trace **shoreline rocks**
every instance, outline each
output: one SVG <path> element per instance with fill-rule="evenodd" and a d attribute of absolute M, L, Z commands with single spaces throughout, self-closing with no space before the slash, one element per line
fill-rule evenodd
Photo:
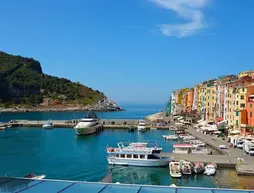
<path fill-rule="evenodd" d="M 98 103 L 94 105 L 82 106 L 76 106 L 72 107 L 67 105 L 49 106 L 40 106 L 25 108 L 21 107 L 7 108 L 0 108 L 0 113 L 4 113 L 9 112 L 7 113 L 24 112 L 84 112 L 88 111 L 103 112 L 114 112 L 123 111 L 125 110 L 121 107 L 120 107 L 114 102 L 105 97 L 103 100 L 98 101 Z"/>

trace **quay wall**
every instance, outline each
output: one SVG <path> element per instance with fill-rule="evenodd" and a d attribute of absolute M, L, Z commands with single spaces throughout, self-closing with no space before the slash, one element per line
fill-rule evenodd
<path fill-rule="evenodd" d="M 103 128 L 108 129 L 122 129 L 137 128 L 139 120 L 131 119 L 103 119 L 99 120 L 103 123 Z M 15 126 L 26 127 L 41 127 L 48 121 L 30 120 L 12 120 L 9 124 L 10 124 L 15 127 Z M 71 120 L 52 120 L 54 128 L 72 128 L 81 120 L 75 119 Z M 153 123 L 149 121 L 146 121 L 146 128 L 149 129 L 152 127 L 152 126 L 157 128 L 158 129 L 167 129 L 168 131 L 169 126 L 153 126 Z"/>

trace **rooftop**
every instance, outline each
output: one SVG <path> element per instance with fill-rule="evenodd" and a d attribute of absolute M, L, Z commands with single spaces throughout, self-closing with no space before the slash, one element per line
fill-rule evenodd
<path fill-rule="evenodd" d="M 31 192 L 42 193 L 50 192 L 77 193 L 85 192 L 94 193 L 155 193 L 214 193 L 253 193 L 253 190 L 244 190 L 222 189 L 201 188 L 181 187 L 157 186 L 140 185 L 120 184 L 111 184 L 101 183 L 93 182 L 95 183 L 87 182 L 68 181 L 56 180 L 32 180 L 30 179 L 18 178 L 0 177 L 0 192 L 22 192 L 27 193 Z"/>

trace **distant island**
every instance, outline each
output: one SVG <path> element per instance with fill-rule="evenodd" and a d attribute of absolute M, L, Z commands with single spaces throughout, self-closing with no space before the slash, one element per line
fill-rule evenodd
<path fill-rule="evenodd" d="M 107 98 L 103 93 L 78 83 L 74 83 L 67 79 L 48 75 L 43 73 L 42 68 L 40 63 L 32 58 L 28 58 L 20 56 L 13 55 L 0 51 L 0 112 L 26 112 L 49 111 L 120 111 L 124 109 L 116 105 L 116 103 Z"/>

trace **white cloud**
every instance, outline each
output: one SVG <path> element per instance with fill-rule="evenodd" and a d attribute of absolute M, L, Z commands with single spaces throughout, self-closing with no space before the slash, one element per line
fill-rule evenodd
<path fill-rule="evenodd" d="M 205 6 L 207 6 L 209 0 L 148 0 L 163 8 L 176 12 L 178 16 L 186 20 L 187 21 L 186 23 L 178 24 L 165 24 L 159 25 L 159 27 L 162 33 L 167 36 L 171 36 L 184 37 L 192 35 L 197 33 L 206 26 L 205 23 L 204 15 L 203 10 Z"/>

